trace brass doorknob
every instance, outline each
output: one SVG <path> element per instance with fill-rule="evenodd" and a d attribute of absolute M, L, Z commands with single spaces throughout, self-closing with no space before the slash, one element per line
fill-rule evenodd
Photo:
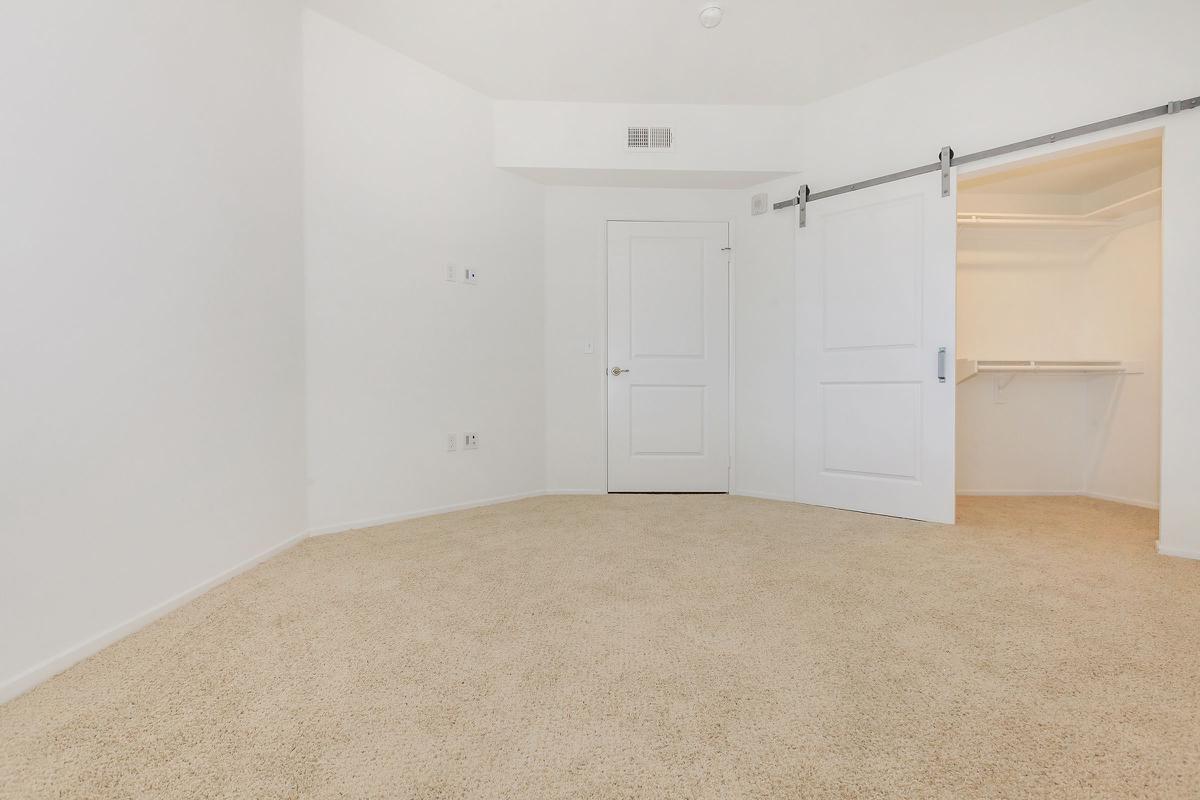
<path fill-rule="evenodd" d="M 624 369 L 617 367 L 613 367 L 611 370 L 611 374 L 614 376 L 619 376 L 624 373 L 632 370 Z"/>

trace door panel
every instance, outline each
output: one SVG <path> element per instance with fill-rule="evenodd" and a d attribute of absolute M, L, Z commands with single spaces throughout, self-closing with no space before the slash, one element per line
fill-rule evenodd
<path fill-rule="evenodd" d="M 954 522 L 954 397 L 955 199 L 941 197 L 939 174 L 930 174 L 825 199 L 807 206 L 808 226 L 797 233 L 797 499 L 805 503 L 941 522 Z M 945 382 L 938 380 L 938 348 L 945 347 Z"/>
<path fill-rule="evenodd" d="M 916 347 L 920 339 L 922 258 L 922 205 L 920 197 L 909 196 L 865 208 L 856 208 L 828 215 L 825 221 L 825 251 L 821 260 L 823 295 L 824 342 L 827 350 L 878 347 Z"/>
<path fill-rule="evenodd" d="M 632 385 L 630 389 L 631 455 L 685 455 L 700 456 L 704 454 L 704 403 L 706 386 L 654 386 Z"/>
<path fill-rule="evenodd" d="M 613 222 L 608 225 L 608 302 L 609 312 L 608 371 L 608 462 L 610 491 L 671 491 L 726 492 L 729 484 L 729 323 L 728 224 L 722 223 Z"/>
<path fill-rule="evenodd" d="M 705 280 L 704 241 L 700 239 L 682 239 L 637 237 L 630 240 L 630 259 L 631 347 L 633 357 L 703 358 L 705 354 Z"/>
<path fill-rule="evenodd" d="M 917 383 L 823 383 L 823 472 L 902 479 L 919 480 L 920 438 L 921 385 Z"/>

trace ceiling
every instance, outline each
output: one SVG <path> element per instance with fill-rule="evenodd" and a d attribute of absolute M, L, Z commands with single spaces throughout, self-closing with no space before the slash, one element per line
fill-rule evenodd
<path fill-rule="evenodd" d="M 1161 137 L 1152 135 L 1110 146 L 1089 148 L 987 172 L 980 175 L 960 178 L 959 191 L 977 191 L 989 194 L 1040 195 L 1087 195 L 1159 167 L 1161 163 Z"/>
<path fill-rule="evenodd" d="M 503 99 L 604 102 L 792 105 L 827 96 L 1043 18 L 1084 0 L 854 0 L 724 0 L 725 18 L 719 28 L 703 29 L 698 22 L 699 0 L 324 0 L 306 0 L 310 7 L 490 96 Z"/>

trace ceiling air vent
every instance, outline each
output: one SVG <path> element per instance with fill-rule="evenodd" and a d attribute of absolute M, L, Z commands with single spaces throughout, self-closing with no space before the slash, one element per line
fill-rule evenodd
<path fill-rule="evenodd" d="M 659 149 L 669 149 L 672 145 L 672 131 L 670 127 L 629 126 L 627 130 L 627 148 L 632 149 L 642 150 Z"/>

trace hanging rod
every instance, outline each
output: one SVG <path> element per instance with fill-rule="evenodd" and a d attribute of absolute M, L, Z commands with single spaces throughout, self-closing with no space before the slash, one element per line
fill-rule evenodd
<path fill-rule="evenodd" d="M 802 186 L 794 198 L 774 203 L 773 208 L 777 210 L 800 205 L 802 213 L 806 203 L 941 170 L 945 174 L 948 167 L 957 166 L 1097 132 L 1183 111 L 1200 107 L 1200 95 L 1189 99 L 1174 101 L 1151 108 L 978 152 L 956 157 L 949 148 L 943 148 L 941 160 L 910 169 L 848 184 L 819 192 L 810 192 L 807 186 Z M 802 214 L 800 223 L 803 228 L 804 219 Z"/>

